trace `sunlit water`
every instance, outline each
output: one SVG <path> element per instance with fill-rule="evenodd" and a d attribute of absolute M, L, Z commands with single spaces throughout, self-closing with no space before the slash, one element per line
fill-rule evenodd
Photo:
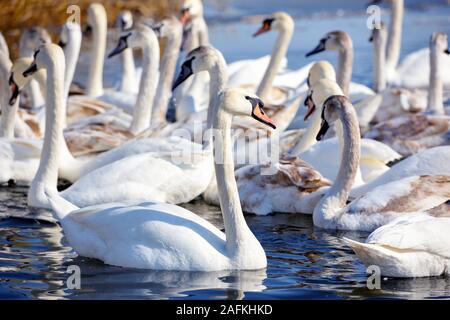
<path fill-rule="evenodd" d="M 358 260 L 351 250 L 341 242 L 342 235 L 363 241 L 368 233 L 338 233 L 321 230 L 313 227 L 311 216 L 281 214 L 265 217 L 247 215 L 248 224 L 264 247 L 268 258 L 268 270 L 252 272 L 228 272 L 204 273 L 145 271 L 107 266 L 99 261 L 78 257 L 66 243 L 61 228 L 56 224 L 30 218 L 26 203 L 26 188 L 5 188 L 0 188 L 0 299 L 235 299 L 300 299 L 417 298 L 450 298 L 450 279 L 442 278 L 407 279 L 383 279 L 380 290 L 367 290 L 365 268 Z M 308 9 L 296 22 L 296 30 L 288 56 L 290 68 L 294 69 L 314 60 L 304 58 L 304 54 L 315 46 L 322 35 L 331 30 L 342 29 L 350 33 L 355 43 L 355 57 L 354 80 L 371 84 L 371 44 L 367 41 L 370 32 L 365 26 L 365 18 L 362 14 L 343 17 L 307 18 L 312 11 Z M 234 20 L 225 24 L 211 23 L 211 37 L 213 44 L 221 50 L 228 61 L 258 57 L 270 53 L 275 36 L 268 34 L 258 39 L 252 39 L 251 35 L 258 26 Z M 431 32 L 437 30 L 450 33 L 449 8 L 439 8 L 428 12 L 408 11 L 405 23 L 406 34 L 403 41 L 403 55 L 426 46 Z M 223 228 L 220 210 L 197 201 L 184 206 L 210 221 L 219 228 Z M 67 268 L 72 265 L 80 266 L 82 277 L 80 290 L 67 289 Z M 113 74 L 117 71 L 116 64 L 108 62 L 105 79 L 107 84 L 112 84 Z M 334 53 L 322 53 L 319 58 L 336 61 Z M 83 79 L 85 60 L 78 71 L 78 79 Z M 253 14 L 266 12 L 262 10 L 247 12 Z"/>

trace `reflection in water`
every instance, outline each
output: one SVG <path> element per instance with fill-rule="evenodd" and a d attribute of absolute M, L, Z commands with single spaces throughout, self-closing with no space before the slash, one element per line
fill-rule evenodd
<path fill-rule="evenodd" d="M 26 218 L 26 189 L 17 188 L 13 189 L 0 189 L 0 264 L 0 299 L 22 299 L 26 298 L 51 299 L 300 299 L 406 298 L 410 299 L 433 298 L 450 298 L 450 278 L 402 279 L 383 279 L 382 290 L 370 290 L 366 288 L 365 269 L 350 249 L 344 246 L 340 239 L 345 236 L 355 239 L 364 239 L 368 233 L 330 232 L 314 228 L 310 216 L 281 214 L 267 217 L 247 216 L 249 225 L 265 248 L 268 258 L 268 269 L 256 271 L 227 271 L 207 273 L 195 272 L 154 271 L 130 269 L 108 266 L 97 260 L 78 257 L 66 244 L 60 227 L 55 224 Z M 184 206 L 210 221 L 219 228 L 223 228 L 220 211 L 199 201 Z M 78 265 L 81 270 L 81 290 L 67 290 L 66 281 L 70 275 L 65 272 L 70 265 Z"/>

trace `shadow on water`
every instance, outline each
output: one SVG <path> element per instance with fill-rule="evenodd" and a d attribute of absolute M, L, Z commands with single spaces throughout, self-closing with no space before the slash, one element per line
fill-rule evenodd
<path fill-rule="evenodd" d="M 359 262 L 351 250 L 342 243 L 341 237 L 345 235 L 357 239 L 364 239 L 368 233 L 330 232 L 314 228 L 310 216 L 281 214 L 267 217 L 247 216 L 248 223 L 264 247 L 268 258 L 268 270 L 238 272 L 228 271 L 207 273 L 199 272 L 176 272 L 127 269 L 105 265 L 100 261 L 77 256 L 66 243 L 59 225 L 27 217 L 26 188 L 0 188 L 0 299 L 300 299 L 323 299 L 450 298 L 450 280 L 445 278 L 405 279 L 382 279 L 382 290 L 368 290 L 366 284 L 365 267 Z M 223 229 L 220 211 L 199 201 L 184 206 L 208 220 L 219 228 Z M 65 272 L 72 264 L 81 268 L 81 290 L 67 289 L 67 279 L 71 275 Z"/>

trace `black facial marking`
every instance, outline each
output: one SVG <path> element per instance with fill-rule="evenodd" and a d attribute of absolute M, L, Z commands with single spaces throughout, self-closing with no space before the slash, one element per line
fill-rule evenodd
<path fill-rule="evenodd" d="M 173 90 L 174 90 L 192 75 L 193 75 L 192 64 L 195 58 L 195 56 L 185 61 L 181 67 L 181 71 L 174 83 L 172 89 Z"/>

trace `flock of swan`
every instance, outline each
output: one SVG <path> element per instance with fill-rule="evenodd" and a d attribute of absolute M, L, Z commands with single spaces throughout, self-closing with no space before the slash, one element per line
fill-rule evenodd
<path fill-rule="evenodd" d="M 404 0 L 387 0 L 392 10 L 389 29 L 383 24 L 373 30 L 373 89 L 352 81 L 353 45 L 351 37 L 345 31 L 331 31 L 318 39 L 318 45 L 306 55 L 315 57 L 325 50 L 336 51 L 338 58 L 337 71 L 327 60 L 315 61 L 297 70 L 288 70 L 286 56 L 294 30 L 294 21 L 287 13 L 279 12 L 265 18 L 255 36 L 270 32 L 278 33 L 278 37 L 270 56 L 227 64 L 220 51 L 209 44 L 208 28 L 203 17 L 203 3 L 199 0 L 185 0 L 179 18 L 134 23 L 130 12 L 121 12 L 116 21 L 117 32 L 115 49 L 107 54 L 107 19 L 104 7 L 96 3 L 88 7 L 88 28 L 92 38 L 88 54 L 90 66 L 85 88 L 75 85 L 73 80 L 80 55 L 83 33 L 80 25 L 68 21 L 62 28 L 59 45 L 53 44 L 47 31 L 37 27 L 24 31 L 20 43 L 20 58 L 11 63 L 7 44 L 0 35 L 0 93 L 1 97 L 0 148 L 0 184 L 29 184 L 28 203 L 31 210 L 48 210 L 62 227 L 67 242 L 79 255 L 99 259 L 109 265 L 160 270 L 207 271 L 264 269 L 267 265 L 265 251 L 246 223 L 243 212 L 264 215 L 278 213 L 311 214 L 315 227 L 338 230 L 359 230 L 372 232 L 364 243 L 343 238 L 366 266 L 377 265 L 386 277 L 422 277 L 446 275 L 450 268 L 450 108 L 444 105 L 446 88 L 450 88 L 450 53 L 446 34 L 436 32 L 431 35 L 429 47 L 408 55 L 399 63 Z M 221 207 L 224 233 L 200 216 L 179 206 L 201 196 L 207 203 Z M 275 163 L 265 159 L 257 163 L 243 164 L 238 160 L 240 153 L 271 144 L 273 136 L 278 139 L 280 154 Z M 104 59 L 118 59 L 122 66 L 120 80 L 114 88 L 103 88 Z M 142 50 L 142 66 L 136 67 L 133 49 Z M 68 180 L 72 185 L 63 191 L 58 190 L 58 179 Z M 167 115 L 171 105 L 175 107 L 175 122 L 168 122 Z M 166 39 L 164 51 L 160 51 L 160 38 Z M 203 140 L 194 137 L 199 125 Z M 189 138 L 179 132 L 194 133 Z"/>

